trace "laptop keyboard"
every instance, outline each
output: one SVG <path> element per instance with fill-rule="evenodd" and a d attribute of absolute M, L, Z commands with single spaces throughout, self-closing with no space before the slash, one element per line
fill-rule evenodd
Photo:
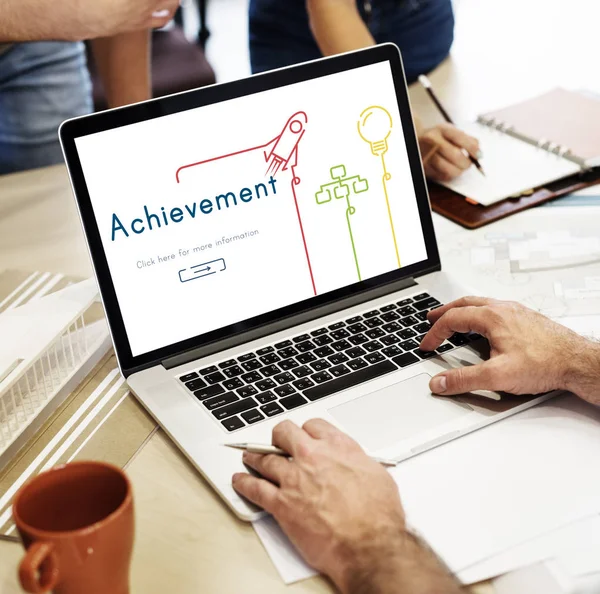
<path fill-rule="evenodd" d="M 366 312 L 239 356 L 183 375 L 178 378 L 228 432 L 232 432 L 326 397 L 434 356 L 436 352 L 421 351 L 418 346 L 430 327 L 426 317 L 428 312 L 442 304 L 427 293 L 423 293 Z M 481 336 L 456 334 L 437 349 L 437 353 L 443 353 L 465 345 Z"/>

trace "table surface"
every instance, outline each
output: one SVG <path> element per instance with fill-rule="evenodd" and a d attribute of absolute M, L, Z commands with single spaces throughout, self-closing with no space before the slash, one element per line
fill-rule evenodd
<path fill-rule="evenodd" d="M 132 591 L 151 594 L 168 591 L 226 593 L 243 591 L 248 594 L 285 592 L 300 593 L 332 592 L 331 586 L 323 578 L 315 578 L 287 587 L 281 581 L 250 525 L 236 520 L 165 435 L 158 431 L 127 469 L 135 490 L 137 530 L 132 576 Z M 429 77 L 449 111 L 461 119 L 525 98 L 559 85 L 569 88 L 600 89 L 598 70 L 594 68 L 598 45 L 596 27 L 599 6 L 590 0 L 572 0 L 567 4 L 560 0 L 456 0 L 456 40 L 451 57 Z M 0 268 L 39 270 L 86 276 L 92 273 L 87 251 L 64 167 L 59 166 L 0 178 Z M 20 547 L 0 541 L 0 591 L 6 594 L 19 592 L 16 579 L 16 568 L 21 555 Z M 429 124 L 440 120 L 421 87 L 412 87 L 410 96 L 415 109 Z M 494 592 L 490 584 L 472 588 L 471 592 Z"/>

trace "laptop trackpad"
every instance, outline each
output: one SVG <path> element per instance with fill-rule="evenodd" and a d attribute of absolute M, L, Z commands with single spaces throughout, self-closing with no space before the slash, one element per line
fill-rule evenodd
<path fill-rule="evenodd" d="M 333 408 L 328 411 L 343 427 L 353 437 L 367 450 L 374 451 L 388 446 L 470 413 L 473 409 L 469 406 L 451 399 L 432 396 L 428 386 L 431 376 L 424 373 Z"/>

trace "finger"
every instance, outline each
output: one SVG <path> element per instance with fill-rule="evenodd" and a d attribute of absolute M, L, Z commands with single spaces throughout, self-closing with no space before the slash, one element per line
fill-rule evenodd
<path fill-rule="evenodd" d="M 438 179 L 442 181 L 447 181 L 455 178 L 461 174 L 463 171 L 454 165 L 438 153 L 429 161 L 428 167 L 432 169 L 433 177 L 434 179 Z"/>
<path fill-rule="evenodd" d="M 290 463 L 288 457 L 272 454 L 268 455 L 264 455 L 247 452 L 243 453 L 243 462 L 255 470 L 261 475 L 271 481 L 280 485 L 290 471 Z"/>
<path fill-rule="evenodd" d="M 270 482 L 266 480 L 254 477 L 246 473 L 235 473 L 232 478 L 232 486 L 238 493 L 265 510 L 270 513 L 274 513 L 279 494 L 278 488 Z"/>
<path fill-rule="evenodd" d="M 465 154 L 463 150 L 452 143 L 445 140 L 439 144 L 439 154 L 454 166 L 463 171 L 467 169 L 471 166 L 471 161 Z"/>
<path fill-rule="evenodd" d="M 438 320 L 443 314 L 452 309 L 468 306 L 481 306 L 490 305 L 498 302 L 498 300 L 484 297 L 472 296 L 465 296 L 430 311 L 427 316 L 428 321 L 432 323 Z"/>
<path fill-rule="evenodd" d="M 168 6 L 164 6 L 154 11 L 151 16 L 151 20 L 150 27 L 154 29 L 161 28 L 163 27 L 171 21 L 179 5 L 179 2 L 173 3 L 175 2 L 171 1 Z"/>
<path fill-rule="evenodd" d="M 497 372 L 498 366 L 496 361 L 489 361 L 476 365 L 461 367 L 438 374 L 432 378 L 429 385 L 430 389 L 433 394 L 454 395 L 461 394 L 477 390 L 497 390 L 502 388 L 497 383 L 500 374 Z"/>
<path fill-rule="evenodd" d="M 440 127 L 443 137 L 457 146 L 461 148 L 465 148 L 471 155 L 476 156 L 479 151 L 479 141 L 475 138 L 469 135 L 463 131 L 450 124 L 442 124 Z"/>
<path fill-rule="evenodd" d="M 487 336 L 489 335 L 489 310 L 485 307 L 479 307 L 467 306 L 461 308 L 449 310 L 438 319 L 423 339 L 421 345 L 421 349 L 427 351 L 432 351 L 436 349 L 448 338 L 452 336 L 455 332 L 464 333 L 472 331 Z"/>
<path fill-rule="evenodd" d="M 274 427 L 272 435 L 272 443 L 282 449 L 286 452 L 293 456 L 297 456 L 298 451 L 301 446 L 308 446 L 312 438 L 303 430 L 295 424 L 288 420 L 280 423 Z"/>

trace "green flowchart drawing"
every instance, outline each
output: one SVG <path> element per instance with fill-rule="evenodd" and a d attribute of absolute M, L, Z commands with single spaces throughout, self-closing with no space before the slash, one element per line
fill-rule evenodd
<path fill-rule="evenodd" d="M 346 205 L 345 216 L 354 260 L 359 282 L 362 278 L 352 229 L 351 218 L 356 212 L 356 208 L 351 203 L 351 196 L 358 194 L 363 193 L 368 191 L 369 187 L 367 179 L 363 179 L 358 175 L 347 177 L 345 165 L 338 165 L 330 168 L 330 173 L 332 180 L 321 186 L 319 191 L 315 195 L 316 201 L 319 205 L 328 203 L 337 200 L 344 200 Z"/>

